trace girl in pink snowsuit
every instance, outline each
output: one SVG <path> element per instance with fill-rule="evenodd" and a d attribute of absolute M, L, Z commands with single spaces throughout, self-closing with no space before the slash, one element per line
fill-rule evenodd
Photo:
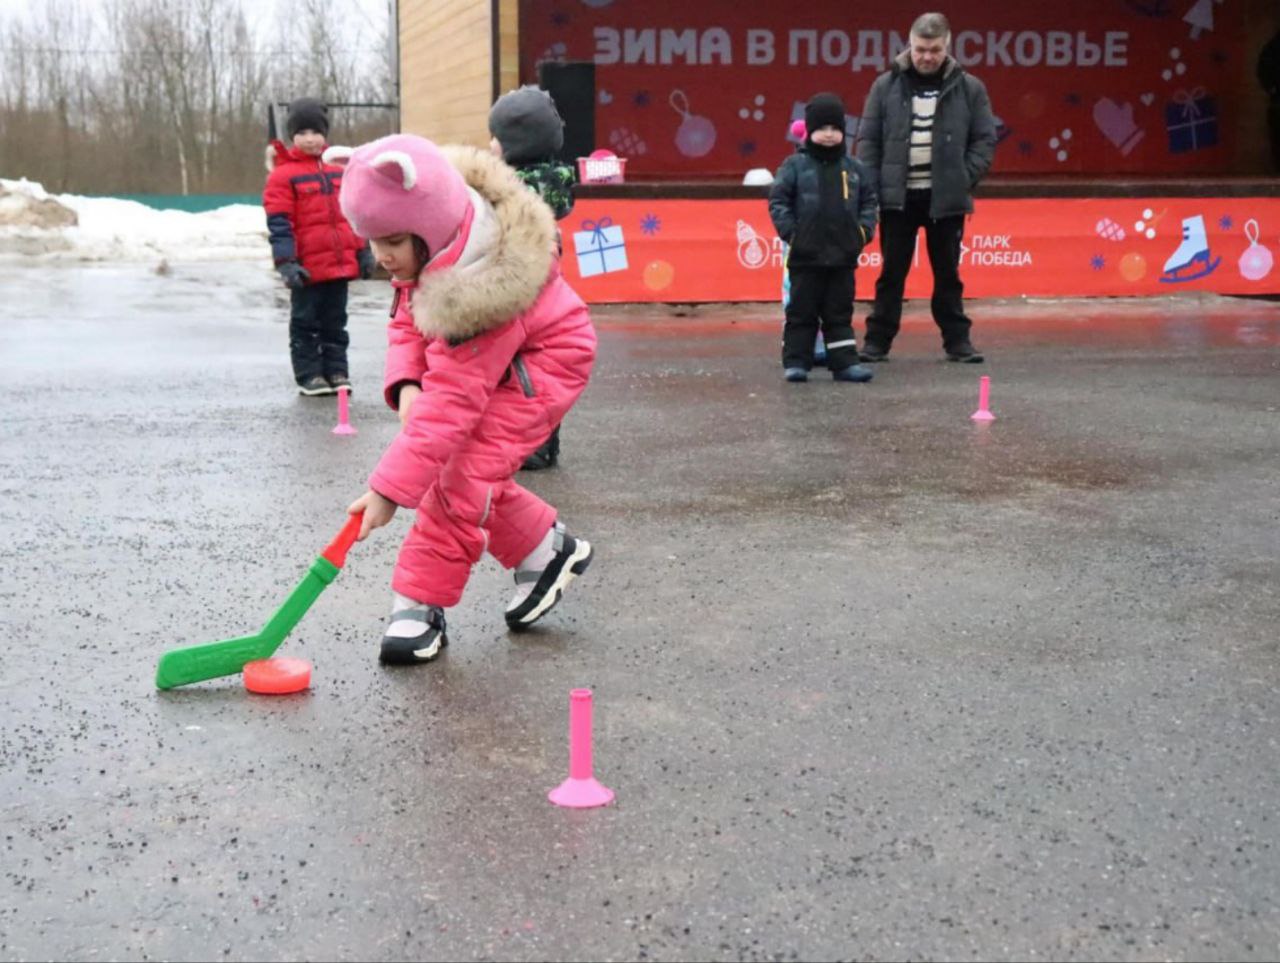
<path fill-rule="evenodd" d="M 393 608 L 381 648 L 381 661 L 395 663 L 430 662 L 447 643 L 444 610 L 459 601 L 472 567 L 486 550 L 515 574 L 516 592 L 505 613 L 510 629 L 526 628 L 546 613 L 593 558 L 590 543 L 567 533 L 553 508 L 512 480 L 525 458 L 547 438 L 585 388 L 595 358 L 596 338 L 585 304 L 561 277 L 556 252 L 556 227 L 551 212 L 500 160 L 471 147 L 438 147 L 418 136 L 395 134 L 349 152 L 340 197 L 342 211 L 360 235 L 371 239 L 376 258 L 392 274 L 395 297 L 386 364 L 385 397 L 404 425 L 371 474 L 368 491 L 348 508 L 365 514 L 360 537 L 389 522 L 398 506 L 417 509 L 416 519 L 402 546 L 393 577 Z"/>

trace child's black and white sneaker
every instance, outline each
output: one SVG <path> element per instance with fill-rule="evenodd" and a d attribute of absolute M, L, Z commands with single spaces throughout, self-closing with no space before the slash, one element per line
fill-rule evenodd
<path fill-rule="evenodd" d="M 415 664 L 433 661 L 448 643 L 444 613 L 440 607 L 412 602 L 402 596 L 397 595 L 395 605 L 381 643 L 380 661 L 385 664 Z"/>
<path fill-rule="evenodd" d="M 573 579 L 585 572 L 593 556 L 593 551 L 589 542 L 568 534 L 563 525 L 557 522 L 552 531 L 553 556 L 543 569 L 517 568 L 515 573 L 516 593 L 506 609 L 505 616 L 509 629 L 521 630 L 529 627 L 556 605 Z"/>

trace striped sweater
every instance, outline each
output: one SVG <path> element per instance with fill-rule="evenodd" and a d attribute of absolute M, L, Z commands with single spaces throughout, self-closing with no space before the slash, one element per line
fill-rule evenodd
<path fill-rule="evenodd" d="M 907 189 L 912 190 L 926 190 L 931 188 L 931 169 L 934 120 L 941 88 L 939 83 L 912 83 L 912 116 Z"/>

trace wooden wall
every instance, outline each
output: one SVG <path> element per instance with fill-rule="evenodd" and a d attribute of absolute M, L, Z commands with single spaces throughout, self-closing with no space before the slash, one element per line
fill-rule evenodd
<path fill-rule="evenodd" d="M 518 3 L 512 0 L 398 0 L 401 130 L 425 136 L 438 142 L 465 143 L 482 146 L 488 145 L 487 116 L 495 94 L 507 91 L 518 84 Z M 495 74 L 494 27 L 495 7 L 497 18 L 497 70 Z"/>
<path fill-rule="evenodd" d="M 517 0 L 500 0 L 499 6 L 499 95 L 519 86 L 519 37 L 518 24 L 519 6 Z"/>

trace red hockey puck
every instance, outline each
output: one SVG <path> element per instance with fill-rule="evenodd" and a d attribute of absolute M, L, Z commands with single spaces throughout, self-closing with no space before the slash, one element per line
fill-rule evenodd
<path fill-rule="evenodd" d="M 303 659 L 291 658 L 271 658 L 247 663 L 243 669 L 244 685 L 248 691 L 261 694 L 285 694 L 303 691 L 309 687 L 312 669 L 311 663 Z"/>

